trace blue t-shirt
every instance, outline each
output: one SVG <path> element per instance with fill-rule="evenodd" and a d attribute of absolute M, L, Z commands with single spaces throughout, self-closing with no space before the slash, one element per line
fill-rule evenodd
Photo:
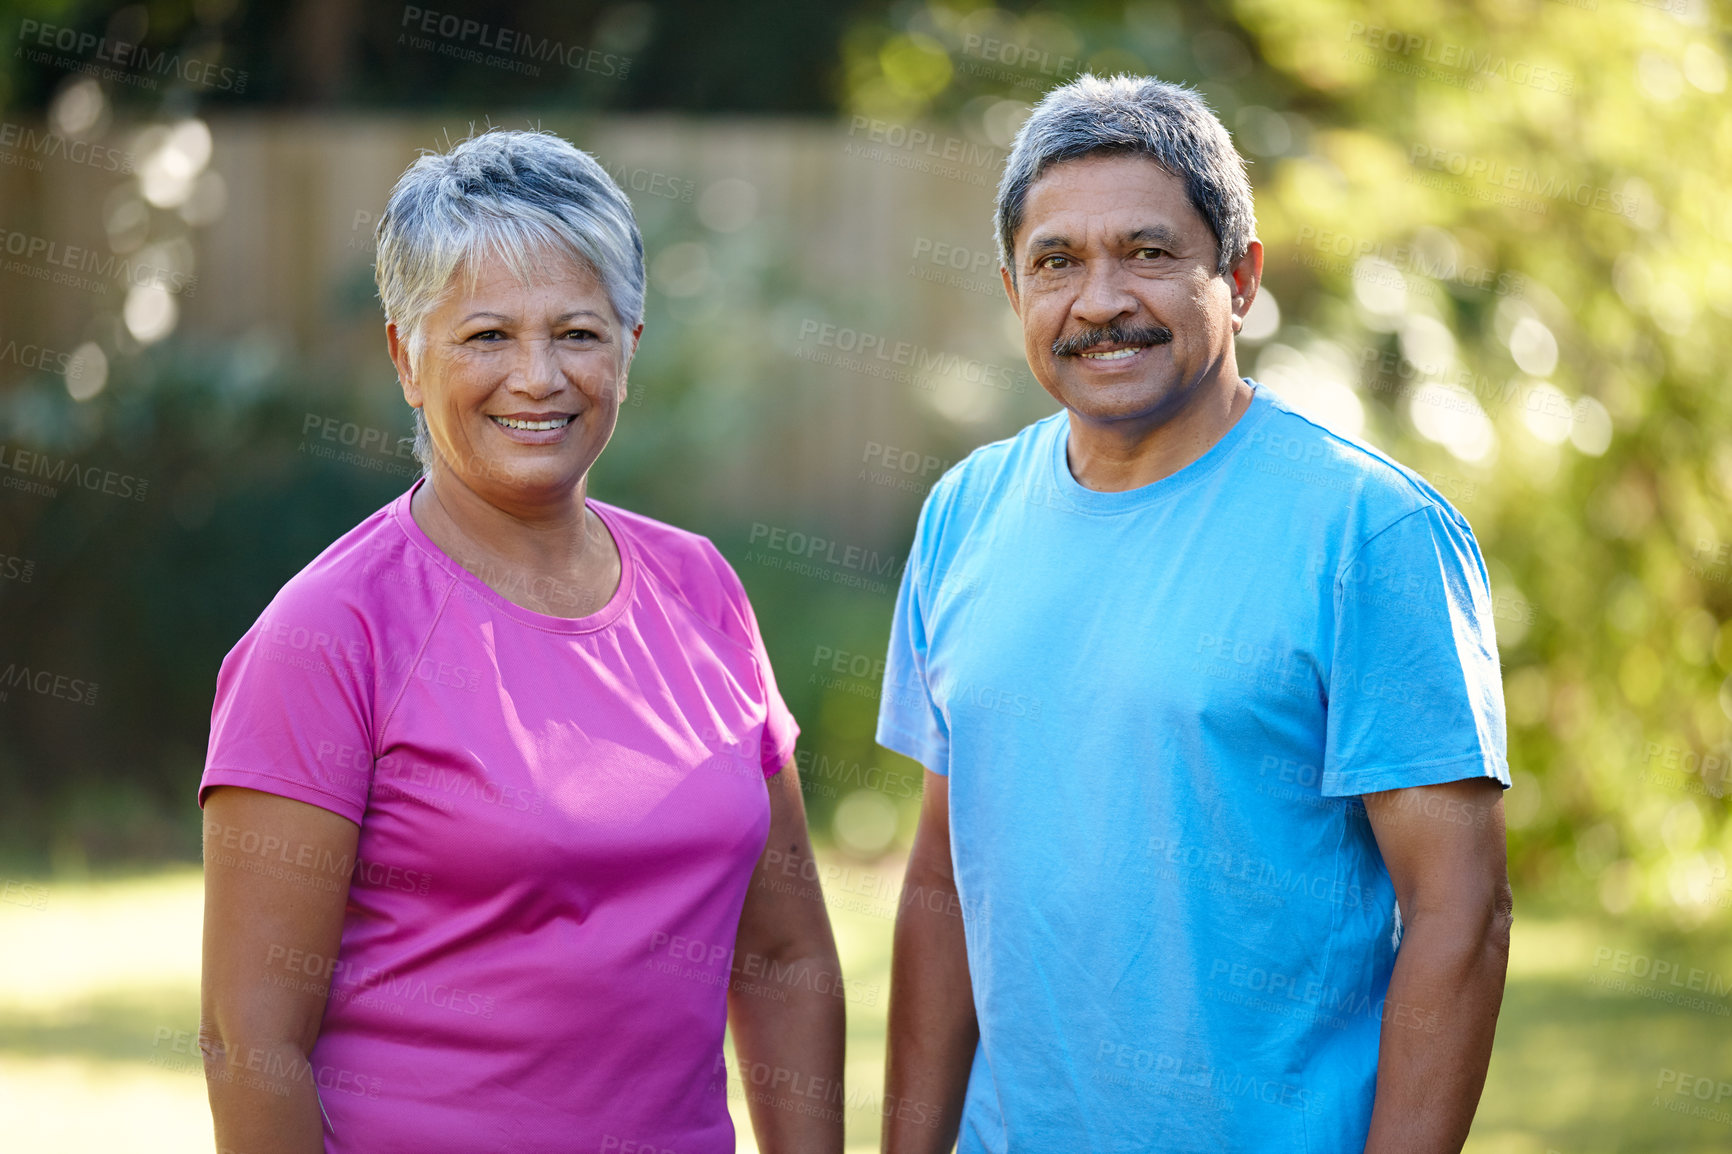
<path fill-rule="evenodd" d="M 1508 784 L 1502 695 L 1486 570 L 1467 522 L 1414 472 L 1299 415 L 1258 385 L 1249 409 L 1200 459 L 1165 479 L 1129 491 L 1095 492 L 1077 483 L 1066 464 L 1067 411 L 979 449 L 941 478 L 924 506 L 895 609 L 877 740 L 949 778 L 952 850 L 980 1031 L 959 1139 L 960 1153 L 1057 1150 L 1339 1154 L 1362 1149 L 1369 1128 L 1383 1004 L 1399 938 L 1393 887 L 1357 794 L 1481 777 Z M 1410 1007 L 1387 1007 L 1400 1025 L 1426 1032 L 1442 1028 Z"/>

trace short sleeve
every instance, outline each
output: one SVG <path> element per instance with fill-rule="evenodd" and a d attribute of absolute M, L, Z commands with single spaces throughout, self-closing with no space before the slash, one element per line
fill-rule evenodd
<path fill-rule="evenodd" d="M 1431 503 L 1404 516 L 1362 544 L 1340 569 L 1334 591 L 1336 612 L 1328 695 L 1322 794 L 1344 796 L 1482 777 L 1509 785 L 1503 697 L 1486 569 L 1470 530 L 1452 511 Z"/>
<path fill-rule="evenodd" d="M 948 729 L 931 696 L 927 674 L 928 636 L 923 594 L 924 576 L 932 567 L 930 544 L 935 535 L 930 524 L 937 516 L 938 486 L 925 504 L 901 579 L 889 635 L 876 736 L 878 743 L 917 762 L 940 776 L 949 776 Z"/>
<path fill-rule="evenodd" d="M 739 594 L 741 612 L 750 634 L 752 651 L 761 671 L 766 701 L 766 716 L 761 747 L 761 764 L 766 778 L 774 776 L 793 755 L 800 728 L 780 693 L 770 660 L 752 607 L 742 588 Z"/>
<path fill-rule="evenodd" d="M 279 598 L 226 656 L 219 674 L 206 762 L 198 797 L 201 808 L 213 786 L 234 785 L 279 795 L 327 809 L 360 825 L 368 800 L 374 763 L 371 648 L 361 623 L 333 624 L 331 613 L 295 611 L 307 598 Z"/>

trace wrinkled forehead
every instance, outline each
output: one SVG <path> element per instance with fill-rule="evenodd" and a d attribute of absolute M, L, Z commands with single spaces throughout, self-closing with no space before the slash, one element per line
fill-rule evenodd
<path fill-rule="evenodd" d="M 1029 188 L 1015 240 L 1019 254 L 1029 255 L 1067 243 L 1079 246 L 1087 241 L 1145 242 L 1170 247 L 1216 239 L 1208 222 L 1191 201 L 1184 180 L 1144 154 L 1113 152 L 1094 153 L 1056 163 L 1044 169 Z"/>

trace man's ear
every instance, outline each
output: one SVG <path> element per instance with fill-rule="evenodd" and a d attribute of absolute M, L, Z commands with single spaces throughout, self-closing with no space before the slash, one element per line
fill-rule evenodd
<path fill-rule="evenodd" d="M 1021 317 L 1019 292 L 1015 280 L 1007 267 L 1001 265 L 999 270 L 1004 288 L 1011 307 L 1020 320 Z"/>
<path fill-rule="evenodd" d="M 1249 242 L 1245 253 L 1229 268 L 1226 275 L 1232 291 L 1232 331 L 1236 334 L 1241 331 L 1245 317 L 1253 303 L 1259 288 L 1263 263 L 1263 248 L 1260 242 L 1254 239 Z"/>

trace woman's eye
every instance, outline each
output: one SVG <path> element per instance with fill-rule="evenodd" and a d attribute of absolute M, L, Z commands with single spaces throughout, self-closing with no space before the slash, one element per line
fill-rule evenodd
<path fill-rule="evenodd" d="M 567 339 L 586 340 L 594 340 L 599 339 L 597 334 L 592 330 L 586 329 L 574 329 L 566 332 L 564 335 Z"/>
<path fill-rule="evenodd" d="M 504 334 L 500 330 L 494 329 L 480 331 L 471 335 L 467 340 L 490 342 L 497 340 L 504 339 Z"/>

